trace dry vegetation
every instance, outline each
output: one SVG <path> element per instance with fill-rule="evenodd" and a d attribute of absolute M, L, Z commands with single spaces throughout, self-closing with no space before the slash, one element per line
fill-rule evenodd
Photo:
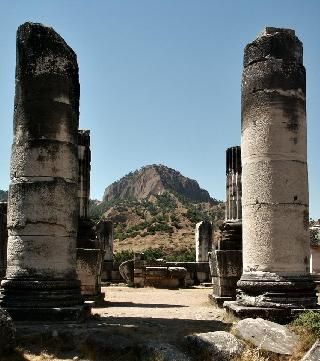
<path fill-rule="evenodd" d="M 119 252 L 126 250 L 141 251 L 148 248 L 161 249 L 164 254 L 171 254 L 175 252 L 184 252 L 194 249 L 194 229 L 197 222 L 204 220 L 212 221 L 215 229 L 218 234 L 224 215 L 224 205 L 220 203 L 213 204 L 208 202 L 192 202 L 176 194 L 166 192 L 162 194 L 152 197 L 148 200 L 126 199 L 119 199 L 108 202 L 98 203 L 91 202 L 90 215 L 92 218 L 96 219 L 102 216 L 113 221 L 115 226 L 114 241 L 114 251 Z"/>

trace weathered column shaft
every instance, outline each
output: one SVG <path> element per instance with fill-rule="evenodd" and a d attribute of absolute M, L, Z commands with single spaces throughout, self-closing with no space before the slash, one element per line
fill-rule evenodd
<path fill-rule="evenodd" d="M 79 187 L 78 191 L 79 203 L 79 214 L 80 218 L 87 218 L 88 214 L 89 203 L 90 191 L 90 181 L 91 161 L 90 138 L 90 130 L 78 130 L 78 149 L 79 171 Z"/>
<path fill-rule="evenodd" d="M 207 221 L 203 221 L 196 224 L 195 234 L 196 256 L 196 262 L 208 262 L 208 254 L 212 249 L 212 224 Z"/>
<path fill-rule="evenodd" d="M 7 202 L 0 202 L 0 282 L 4 277 L 6 272 L 7 262 L 7 242 L 8 238 L 7 223 Z"/>
<path fill-rule="evenodd" d="M 209 255 L 209 263 L 211 272 L 213 287 L 213 294 L 209 296 L 210 300 L 219 306 L 223 305 L 224 301 L 234 300 L 236 296 L 237 281 L 241 278 L 242 271 L 242 213 L 241 209 L 242 203 L 242 193 L 241 176 L 242 172 L 241 161 L 241 150 L 240 146 L 235 146 L 227 149 L 226 154 L 226 218 L 221 228 L 221 237 L 218 241 L 215 248 Z"/>
<path fill-rule="evenodd" d="M 240 146 L 235 146 L 227 149 L 226 154 L 226 215 L 225 217 L 226 221 L 238 220 L 242 218 L 242 209 L 241 200 L 242 196 L 241 177 L 241 150 Z"/>
<path fill-rule="evenodd" d="M 310 279 L 309 268 L 310 248 L 309 250 L 307 155 L 306 132 L 306 114 L 305 103 L 306 91 L 302 44 L 296 36 L 293 30 L 272 28 L 266 28 L 262 34 L 245 48 L 242 82 L 242 133 L 241 148 L 242 152 L 243 216 L 243 274 L 238 284 L 241 290 L 240 298 L 243 303 L 248 305 L 268 307 L 313 307 L 316 302 L 313 284 Z"/>
<path fill-rule="evenodd" d="M 40 24 L 26 23 L 18 28 L 17 40 L 16 88 L 14 114 L 14 135 L 11 162 L 11 182 L 9 190 L 8 213 L 8 260 L 6 277 L 2 282 L 2 306 L 7 307 L 55 307 L 76 305 L 82 301 L 79 282 L 76 277 L 76 239 L 79 209 L 77 196 L 78 184 L 78 161 L 77 136 L 79 112 L 79 88 L 78 67 L 75 53 L 53 29 Z"/>

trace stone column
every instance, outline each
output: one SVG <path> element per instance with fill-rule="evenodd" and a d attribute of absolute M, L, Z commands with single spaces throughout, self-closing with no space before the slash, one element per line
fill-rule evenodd
<path fill-rule="evenodd" d="M 226 150 L 226 217 L 225 217 L 227 221 L 237 221 L 242 219 L 242 207 L 241 200 L 242 196 L 241 177 L 241 150 L 240 146 L 234 146 L 236 147 L 231 147 Z"/>
<path fill-rule="evenodd" d="M 8 238 L 7 223 L 7 202 L 0 202 L 0 282 L 4 277 L 6 272 L 7 262 L 7 242 Z"/>
<path fill-rule="evenodd" d="M 79 208 L 77 195 L 78 185 L 78 152 L 77 145 L 79 110 L 79 95 L 80 91 L 76 55 L 60 36 L 51 28 L 36 23 L 25 23 L 18 28 L 17 42 L 16 87 L 14 115 L 14 135 L 11 162 L 11 182 L 9 190 L 8 217 L 8 260 L 6 277 L 1 284 L 1 305 L 5 308 L 16 318 L 40 317 L 41 311 L 45 318 L 50 317 L 50 309 L 81 304 L 80 284 L 76 275 L 76 240 Z M 37 309 L 34 314 L 29 309 Z"/>
<path fill-rule="evenodd" d="M 241 150 L 240 146 L 236 146 L 227 149 L 226 154 L 226 200 L 225 221 L 221 228 L 222 234 L 216 245 L 214 250 L 209 255 L 209 261 L 213 286 L 213 293 L 209 297 L 211 301 L 219 306 L 223 305 L 224 301 L 234 300 L 236 297 L 236 292 L 237 282 L 240 278 L 242 273 L 242 205 L 242 192 L 241 177 L 242 173 L 241 160 Z"/>
<path fill-rule="evenodd" d="M 90 191 L 90 181 L 91 161 L 90 138 L 90 130 L 78 130 L 78 149 L 79 171 L 79 187 L 78 191 L 79 203 L 79 214 L 80 218 L 87 218 L 88 214 L 89 203 Z"/>
<path fill-rule="evenodd" d="M 291 315 L 291 309 L 315 307 L 316 303 L 315 286 L 311 279 L 309 264 L 310 255 L 309 242 L 309 229 L 306 126 L 306 88 L 302 44 L 292 29 L 266 28 L 254 41 L 246 46 L 244 54 L 244 67 L 242 79 L 242 173 L 243 195 L 242 199 L 243 223 L 243 273 L 238 285 L 240 289 L 237 305 L 246 306 L 250 315 L 258 313 L 251 307 L 260 308 L 263 317 L 271 318 L 278 312 L 278 317 Z"/>
<path fill-rule="evenodd" d="M 212 226 L 211 222 L 206 221 L 202 221 L 196 224 L 195 233 L 196 258 L 196 262 L 208 262 L 208 254 L 212 249 Z"/>

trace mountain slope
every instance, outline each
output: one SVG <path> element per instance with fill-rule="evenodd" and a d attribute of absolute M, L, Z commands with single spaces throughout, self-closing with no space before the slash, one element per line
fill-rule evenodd
<path fill-rule="evenodd" d="M 91 201 L 90 214 L 92 218 L 98 218 L 102 216 L 114 222 L 115 232 L 114 250 L 117 252 L 130 249 L 134 251 L 140 251 L 149 248 L 160 249 L 166 254 L 194 251 L 194 232 L 195 224 L 202 220 L 212 221 L 217 230 L 224 217 L 224 204 L 212 198 L 206 190 L 200 188 L 197 182 L 181 175 L 178 171 L 161 165 L 150 165 L 131 173 L 106 188 L 103 202 Z"/>
<path fill-rule="evenodd" d="M 7 201 L 8 196 L 8 192 L 3 190 L 0 190 L 0 201 Z"/>
<path fill-rule="evenodd" d="M 103 201 L 109 201 L 115 199 L 133 198 L 136 199 L 150 199 L 150 197 L 162 194 L 166 191 L 179 194 L 181 196 L 196 202 L 210 202 L 215 203 L 216 201 L 210 197 L 209 193 L 205 190 L 200 188 L 199 184 L 194 180 L 183 176 L 180 172 L 162 165 L 148 165 L 125 176 L 108 186 L 104 192 Z"/>

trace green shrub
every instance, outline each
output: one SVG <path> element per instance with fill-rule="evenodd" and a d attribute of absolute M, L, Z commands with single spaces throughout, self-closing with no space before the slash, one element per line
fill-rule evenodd
<path fill-rule="evenodd" d="M 144 255 L 144 259 L 148 261 L 157 260 L 155 259 L 163 258 L 164 255 L 162 250 L 161 249 L 153 248 L 148 248 L 143 251 Z"/>
<path fill-rule="evenodd" d="M 165 192 L 165 193 L 156 196 L 157 200 L 157 205 L 162 211 L 166 211 L 175 209 L 177 205 L 176 202 L 176 200 L 171 196 L 169 192 Z"/>
<path fill-rule="evenodd" d="M 149 232 L 151 234 L 155 234 L 157 231 L 165 233 L 169 233 L 169 234 L 174 232 L 173 227 L 165 223 L 155 223 L 149 226 L 148 225 L 147 232 Z"/>
<path fill-rule="evenodd" d="M 299 326 L 303 327 L 318 337 L 320 337 L 320 313 L 311 311 L 307 311 L 302 313 L 292 322 L 293 326 Z"/>
<path fill-rule="evenodd" d="M 165 257 L 166 261 L 171 262 L 195 262 L 196 260 L 196 254 L 194 249 L 190 250 L 188 250 L 184 252 L 174 253 L 170 254 Z"/>
<path fill-rule="evenodd" d="M 132 260 L 134 257 L 134 252 L 131 250 L 124 250 L 113 254 L 114 261 L 119 263 L 120 264 L 125 261 L 130 260 Z"/>

